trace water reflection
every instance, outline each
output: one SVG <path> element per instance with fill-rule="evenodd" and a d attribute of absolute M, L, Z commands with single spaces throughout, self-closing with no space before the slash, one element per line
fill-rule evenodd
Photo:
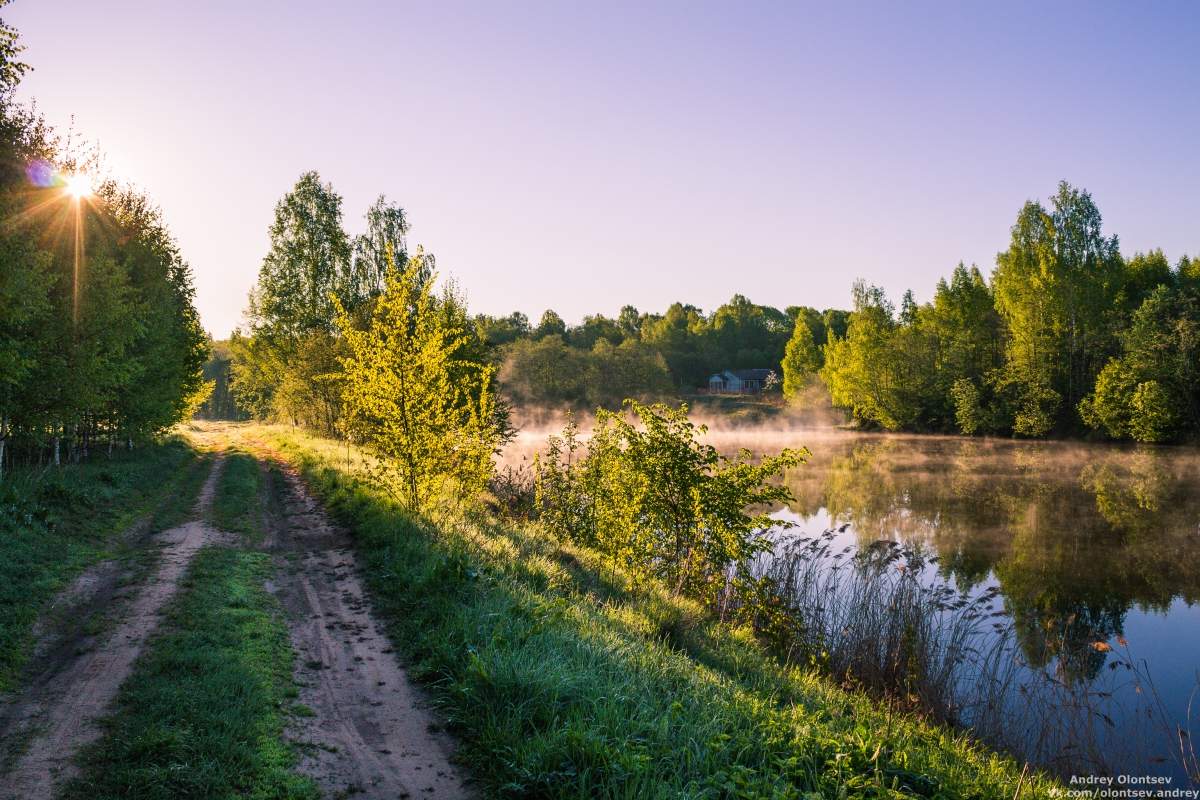
<path fill-rule="evenodd" d="M 1179 787 L 1189 778 L 1180 758 L 1179 723 L 1188 728 L 1189 702 L 1200 716 L 1200 572 L 1200 453 L 1193 449 L 967 439 L 951 437 L 861 435 L 828 430 L 791 431 L 711 432 L 709 440 L 730 453 L 744 446 L 760 452 L 807 445 L 813 457 L 785 478 L 796 500 L 778 513 L 796 523 L 793 535 L 815 537 L 837 528 L 834 551 L 849 543 L 862 548 L 884 539 L 928 552 L 931 577 L 973 594 L 997 590 L 1008 620 L 996 629 L 997 653 L 1010 654 L 1016 670 L 995 669 L 993 684 L 978 691 L 987 706 L 1004 705 L 1005 714 L 962 713 L 986 740 L 998 741 L 1022 730 L 1018 753 L 1063 775 L 1095 771 L 1172 776 Z M 510 465 L 543 447 L 546 435 L 527 432 L 505 456 Z"/>
<path fill-rule="evenodd" d="M 1184 777 L 1172 758 L 1171 723 L 1186 718 L 1200 663 L 1200 635 L 1196 604 L 1200 597 L 1200 457 L 1188 450 L 1046 443 L 990 442 L 946 438 L 827 436 L 808 444 L 814 455 L 809 464 L 787 476 L 796 499 L 788 511 L 806 535 L 843 523 L 859 547 L 883 538 L 936 550 L 940 577 L 964 589 L 998 587 L 1012 622 L 1010 630 L 1024 668 L 1044 671 L 1060 696 L 1106 701 L 1089 722 L 1102 728 L 1089 734 L 1093 767 L 1117 770 L 1140 769 Z M 1043 749 L 1084 749 L 1075 732 L 1038 745 Z M 1142 741 L 1155 741 L 1134 753 L 1126 742 L 1135 723 Z M 790 436 L 780 436 L 779 445 L 791 444 Z"/>

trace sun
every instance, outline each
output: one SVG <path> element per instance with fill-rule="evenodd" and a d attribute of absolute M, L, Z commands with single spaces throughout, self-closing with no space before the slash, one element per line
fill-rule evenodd
<path fill-rule="evenodd" d="M 65 177 L 65 186 L 67 193 L 76 199 L 82 199 L 90 196 L 93 191 L 92 177 L 84 173 L 76 173 Z"/>

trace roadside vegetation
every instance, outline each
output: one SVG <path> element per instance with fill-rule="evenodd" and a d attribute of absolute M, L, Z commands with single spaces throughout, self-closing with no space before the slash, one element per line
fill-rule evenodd
<path fill-rule="evenodd" d="M 154 203 L 139 191 L 110 178 L 93 187 L 88 173 L 102 160 L 99 153 L 70 146 L 35 110 L 17 103 L 12 95 L 29 66 L 19 60 L 23 49 L 16 31 L 0 21 L 0 220 L 0 358 L 0 481 L 11 467 L 82 462 L 92 455 L 149 441 L 189 416 L 211 387 L 202 378 L 209 347 L 195 308 L 192 276 Z"/>
<path fill-rule="evenodd" d="M 292 650 L 277 602 L 263 587 L 275 570 L 267 554 L 229 547 L 209 547 L 197 554 L 178 595 L 169 607 L 162 631 L 152 639 L 120 693 L 116 712 L 105 724 L 105 736 L 82 756 L 83 774 L 65 791 L 65 798 L 212 799 L 242 797 L 315 800 L 320 795 L 310 781 L 294 773 L 295 754 L 283 738 L 287 709 L 296 692 L 292 683 Z"/>
<path fill-rule="evenodd" d="M 403 211 L 380 201 L 367 216 L 369 248 L 340 237 L 340 197 L 309 173 L 278 204 L 272 244 L 250 302 L 249 331 L 234 338 L 231 384 L 235 398 L 258 416 L 292 422 L 292 430 L 247 431 L 239 446 L 258 436 L 298 465 L 330 509 L 354 532 L 376 600 L 415 676 L 431 686 L 479 779 L 490 792 L 512 796 L 839 796 L 1004 796 L 1047 786 L 958 732 L 923 721 L 921 704 L 895 702 L 898 691 L 940 676 L 909 674 L 939 654 L 916 651 L 941 637 L 893 637 L 896 649 L 878 652 L 876 695 L 839 686 L 800 634 L 770 576 L 750 570 L 756 558 L 771 547 L 766 509 L 791 497 L 778 478 L 803 460 L 804 452 L 725 457 L 706 444 L 685 407 L 627 401 L 623 411 L 600 410 L 586 444 L 572 425 L 552 441 L 531 475 L 494 476 L 493 454 L 511 435 L 508 406 L 495 396 L 496 359 L 452 284 L 435 295 L 433 261 L 420 250 L 408 258 Z M 808 369 L 815 364 L 816 336 L 785 353 Z M 497 517 L 480 502 L 491 488 Z M 804 644 L 803 659 L 789 658 L 794 643 Z M 300 429 L 345 439 L 312 439 Z"/>
<path fill-rule="evenodd" d="M 842 690 L 810 665 L 784 665 L 768 653 L 748 626 L 719 621 L 706 607 L 653 578 L 635 574 L 600 551 L 561 540 L 533 524 L 505 523 L 479 511 L 434 527 L 412 515 L 362 471 L 348 467 L 340 444 L 279 428 L 249 429 L 244 436 L 264 441 L 294 463 L 334 515 L 353 531 L 375 601 L 414 678 L 426 685 L 462 746 L 461 755 L 489 793 L 514 797 L 830 796 L 863 797 L 1046 796 L 1048 784 L 958 733 L 894 711 L 861 693 Z"/>
<path fill-rule="evenodd" d="M 124 542 L 120 536 L 140 522 L 144 532 L 167 529 L 181 522 L 190 513 L 211 461 L 182 440 L 174 437 L 164 443 L 57 469 L 21 469 L 0 483 L 0 604 L 6 611 L 0 618 L 0 691 L 13 688 L 32 644 L 31 627 L 55 594 L 90 563 L 122 554 Z"/>

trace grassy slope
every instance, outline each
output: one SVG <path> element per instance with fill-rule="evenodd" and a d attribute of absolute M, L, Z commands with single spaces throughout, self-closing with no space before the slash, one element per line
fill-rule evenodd
<path fill-rule="evenodd" d="M 56 592 L 87 565 L 120 552 L 119 534 L 139 519 L 152 512 L 151 527 L 163 530 L 185 519 L 207 471 L 207 460 L 181 440 L 173 439 L 166 443 L 108 457 L 96 454 L 88 463 L 47 470 L 17 470 L 0 481 L 0 609 L 0 691 L 12 689 L 29 651 L 31 626 Z"/>
<path fill-rule="evenodd" d="M 316 787 L 291 771 L 295 756 L 283 740 L 286 709 L 295 692 L 292 682 L 293 651 L 277 603 L 262 585 L 273 571 L 268 554 L 229 547 L 208 547 L 198 554 L 159 634 L 155 636 L 122 689 L 114 716 L 106 723 L 106 735 L 84 755 L 84 775 L 69 788 L 66 797 L 93 800 L 105 798 L 197 798 L 316 798 Z M 234 453 L 228 457 L 214 500 L 213 518 L 225 529 L 242 533 L 248 541 L 262 541 L 258 464 L 251 456 Z"/>
<path fill-rule="evenodd" d="M 807 670 L 783 667 L 767 656 L 745 632 L 714 623 L 693 606 L 660 593 L 632 592 L 619 574 L 613 579 L 594 553 L 556 545 L 537 534 L 477 520 L 434 532 L 411 521 L 380 493 L 348 474 L 339 446 L 280 429 L 258 429 L 245 435 L 267 439 L 297 465 L 334 514 L 354 531 L 376 605 L 416 679 L 426 684 L 462 745 L 462 756 L 491 795 L 519 797 L 961 797 L 1002 798 L 1047 796 L 1051 786 L 1039 779 L 1023 781 L 1015 764 L 969 743 L 963 736 L 887 711 L 863 696 L 847 693 Z"/>

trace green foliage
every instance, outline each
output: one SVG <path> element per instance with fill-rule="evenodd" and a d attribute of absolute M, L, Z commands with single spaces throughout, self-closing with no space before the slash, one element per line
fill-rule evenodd
<path fill-rule="evenodd" d="M 1177 424 L 1177 417 L 1171 393 L 1157 381 L 1150 380 L 1139 383 L 1134 392 L 1131 403 L 1134 414 L 1130 426 L 1132 437 L 1141 442 L 1162 442 L 1172 438 Z"/>
<path fill-rule="evenodd" d="M 479 338 L 489 346 L 493 362 L 504 365 L 505 388 L 518 403 L 564 405 L 577 407 L 614 406 L 624 397 L 653 398 L 675 389 L 686 393 L 707 385 L 708 376 L 725 369 L 764 368 L 781 375 L 785 350 L 800 316 L 809 323 L 819 369 L 821 348 L 826 341 L 827 319 L 835 331 L 845 332 L 845 311 L 790 307 L 786 313 L 772 307 L 756 304 L 737 294 L 709 314 L 694 306 L 675 302 L 662 314 L 641 313 L 633 306 L 624 306 L 615 319 L 599 314 L 585 316 L 578 325 L 570 326 L 554 311 L 545 311 L 538 325 L 531 327 L 526 315 L 516 312 L 506 317 L 477 316 L 474 321 Z M 562 365 L 556 376 L 549 366 L 556 358 Z M 627 377 L 630 382 L 615 385 L 612 380 Z"/>
<path fill-rule="evenodd" d="M 246 420 L 249 415 L 238 403 L 232 390 L 232 364 L 233 358 L 229 340 L 209 341 L 210 356 L 203 369 L 203 379 L 211 388 L 200 407 L 196 410 L 196 416 L 207 420 Z"/>
<path fill-rule="evenodd" d="M 1017 396 L 1013 431 L 1022 436 L 1043 436 L 1055 428 L 1072 428 L 1075 407 L 1089 390 L 1112 349 L 1116 338 L 1108 311 L 1112 307 L 1123 276 L 1116 238 L 1101 235 L 1101 215 L 1088 193 L 1061 183 L 1048 212 L 1040 203 L 1027 202 L 1014 225 L 1009 248 L 997 256 L 997 267 L 993 280 L 997 309 L 1009 330 L 1004 380 Z"/>
<path fill-rule="evenodd" d="M 214 546 L 198 553 L 182 585 L 181 595 L 168 608 L 164 631 L 155 636 L 121 691 L 108 734 L 83 755 L 83 774 L 68 786 L 64 797 L 85 800 L 100 797 L 142 798 L 146 800 L 235 798 L 248 797 L 288 800 L 315 800 L 320 794 L 310 780 L 292 772 L 296 757 L 284 738 L 285 714 L 292 689 L 292 650 L 277 601 L 262 586 L 273 571 L 269 555 Z"/>
<path fill-rule="evenodd" d="M 387 201 L 385 196 L 380 195 L 366 213 L 366 233 L 355 237 L 353 246 L 354 254 L 349 280 L 343 290 L 343 301 L 350 307 L 356 306 L 368 299 L 382 294 L 386 287 L 386 276 L 390 259 L 396 264 L 407 265 L 409 261 L 406 238 L 410 226 L 403 208 Z M 419 271 L 418 280 L 429 280 L 433 264 L 423 259 L 417 264 Z"/>
<path fill-rule="evenodd" d="M 117 454 L 113 458 L 66 466 L 60 470 L 17 469 L 0 487 L 0 606 L 6 610 L 0 617 L 0 690 L 11 688 L 32 644 L 30 628 L 58 591 L 86 566 L 121 549 L 118 536 L 140 518 L 148 519 L 155 530 L 178 523 L 180 511 L 189 512 L 207 469 L 195 452 L 176 438 L 166 443 Z"/>
<path fill-rule="evenodd" d="M 262 265 L 251 303 L 251 313 L 256 333 L 261 332 L 284 347 L 306 334 L 316 331 L 332 332 L 334 316 L 333 298 L 347 292 L 350 282 L 351 247 L 342 225 L 342 198 L 315 171 L 301 176 L 296 185 L 278 202 L 270 231 L 271 245 Z"/>
<path fill-rule="evenodd" d="M 379 490 L 348 473 L 337 444 L 277 432 L 275 440 L 344 525 L 352 529 L 376 606 L 414 679 L 425 684 L 461 745 L 459 753 L 486 796 L 559 798 L 806 797 L 974 797 L 990 799 L 1049 796 L 1050 783 L 954 733 L 885 709 L 861 694 L 845 692 L 807 668 L 781 667 L 747 632 L 713 620 L 692 603 L 643 578 L 636 591 L 629 576 L 603 553 L 544 537 L 535 527 L 514 527 L 490 521 L 464 521 L 434 529 L 411 521 Z"/>
<path fill-rule="evenodd" d="M 83 167 L 58 150 L 57 139 L 41 119 L 13 103 L 7 91 L 0 91 L 0 213 L 9 221 L 0 232 L 0 305 L 5 311 L 0 317 L 0 473 L 12 463 L 59 459 L 63 439 L 72 458 L 83 459 L 98 440 L 131 442 L 154 436 L 184 418 L 203 389 L 202 366 L 207 356 L 207 342 L 196 314 L 190 273 L 153 203 L 137 192 L 109 180 L 89 198 L 75 199 L 61 187 L 62 171 Z M 16 46 L 11 29 L 0 28 L 0 82 L 21 74 L 8 60 Z M 25 169 L 42 176 L 33 188 Z"/>
<path fill-rule="evenodd" d="M 616 346 L 601 337 L 589 351 L 570 346 L 559 335 L 549 335 L 540 339 L 517 341 L 507 349 L 500 381 L 507 394 L 519 403 L 531 405 L 576 407 L 619 406 L 625 397 L 654 398 L 665 395 L 671 388 L 669 373 L 662 355 L 632 339 Z"/>
<path fill-rule="evenodd" d="M 1200 432 L 1200 292 L 1181 281 L 1180 288 L 1162 285 L 1153 290 L 1133 314 L 1128 329 L 1122 333 L 1122 354 L 1110 360 L 1097 377 L 1093 393 L 1080 402 L 1080 414 L 1090 427 L 1103 430 L 1112 437 L 1154 442 L 1172 439 L 1184 434 Z"/>
<path fill-rule="evenodd" d="M 783 394 L 788 400 L 794 401 L 807 386 L 821 365 L 820 353 L 817 348 L 809 320 L 803 316 L 798 316 L 795 323 L 793 334 L 786 347 L 782 364 L 783 376 Z"/>
<path fill-rule="evenodd" d="M 439 303 L 432 293 L 432 281 L 419 279 L 419 253 L 405 270 L 390 269 L 384 293 L 377 299 L 366 330 L 357 330 L 347 311 L 339 306 L 338 323 L 349 354 L 341 359 L 346 431 L 376 459 L 375 477 L 410 511 L 428 513 L 452 495 L 470 499 L 483 489 L 493 469 L 492 457 L 502 438 L 491 386 L 493 368 L 470 357 L 465 313 L 446 313 L 454 298 L 446 297 Z"/>
<path fill-rule="evenodd" d="M 24 48 L 19 42 L 19 36 L 17 31 L 0 20 L 0 99 L 7 100 L 15 89 L 21 78 L 31 67 L 17 59 Z M 0 0 L 0 8 L 8 4 L 11 0 Z"/>
<path fill-rule="evenodd" d="M 1123 438 L 1131 435 L 1132 409 L 1133 396 L 1137 386 L 1137 378 L 1120 358 L 1114 358 L 1101 371 L 1097 377 L 1093 394 L 1081 401 L 1080 414 L 1086 424 L 1095 429 L 1103 429 L 1113 438 Z"/>
<path fill-rule="evenodd" d="M 917 427 L 932 417 L 925 400 L 932 395 L 927 387 L 936 376 L 935 345 L 929 333 L 917 320 L 918 311 L 912 311 L 910 321 L 906 323 L 895 320 L 893 309 L 880 288 L 857 282 L 854 288 L 855 310 L 851 315 L 845 338 L 831 340 L 825 347 L 825 364 L 820 373 L 829 390 L 834 404 L 849 409 L 856 420 L 893 430 Z"/>
<path fill-rule="evenodd" d="M 567 328 L 565 323 L 559 315 L 552 310 L 546 310 L 542 315 L 540 320 L 533 332 L 534 338 L 539 339 L 549 336 L 556 336 L 563 337 L 566 333 Z"/>
<path fill-rule="evenodd" d="M 740 567 L 770 546 L 765 531 L 778 524 L 765 512 L 747 512 L 790 499 L 789 491 L 769 481 L 802 461 L 807 451 L 790 451 L 758 460 L 747 450 L 731 461 L 701 440 L 707 429 L 688 420 L 686 405 L 675 408 L 627 401 L 626 407 L 633 420 L 621 414 L 600 410 L 583 459 L 576 458 L 581 447 L 572 421 L 562 435 L 551 439 L 549 452 L 537 461 L 535 473 L 536 506 L 547 529 L 561 538 L 594 547 L 630 572 L 663 580 L 674 592 L 713 602 L 726 586 L 730 568 Z"/>
<path fill-rule="evenodd" d="M 1062 182 L 1048 209 L 1029 201 L 1018 216 L 1008 249 L 999 254 L 990 285 L 977 268 L 958 265 L 948 280 L 939 281 L 932 302 L 920 305 L 907 293 L 898 316 L 880 289 L 857 283 L 853 291 L 855 305 L 843 336 L 827 321 L 830 336 L 821 373 L 835 405 L 848 409 L 858 422 L 894 430 L 958 430 L 966 434 L 1010 432 L 1019 436 L 1038 437 L 1077 430 L 1079 420 L 1112 436 L 1157 441 L 1200 430 L 1199 315 L 1195 309 L 1200 280 L 1192 289 L 1196 262 L 1184 257 L 1174 271 L 1160 250 L 1122 260 L 1115 237 L 1102 235 L 1100 214 L 1089 195 Z M 1140 384 L 1154 381 L 1141 390 L 1140 411 L 1133 406 Z"/>
<path fill-rule="evenodd" d="M 960 431 L 964 434 L 971 435 L 986 430 L 986 415 L 982 406 L 980 392 L 974 382 L 966 378 L 960 378 L 952 384 L 951 393 L 955 408 L 955 419 Z"/>

